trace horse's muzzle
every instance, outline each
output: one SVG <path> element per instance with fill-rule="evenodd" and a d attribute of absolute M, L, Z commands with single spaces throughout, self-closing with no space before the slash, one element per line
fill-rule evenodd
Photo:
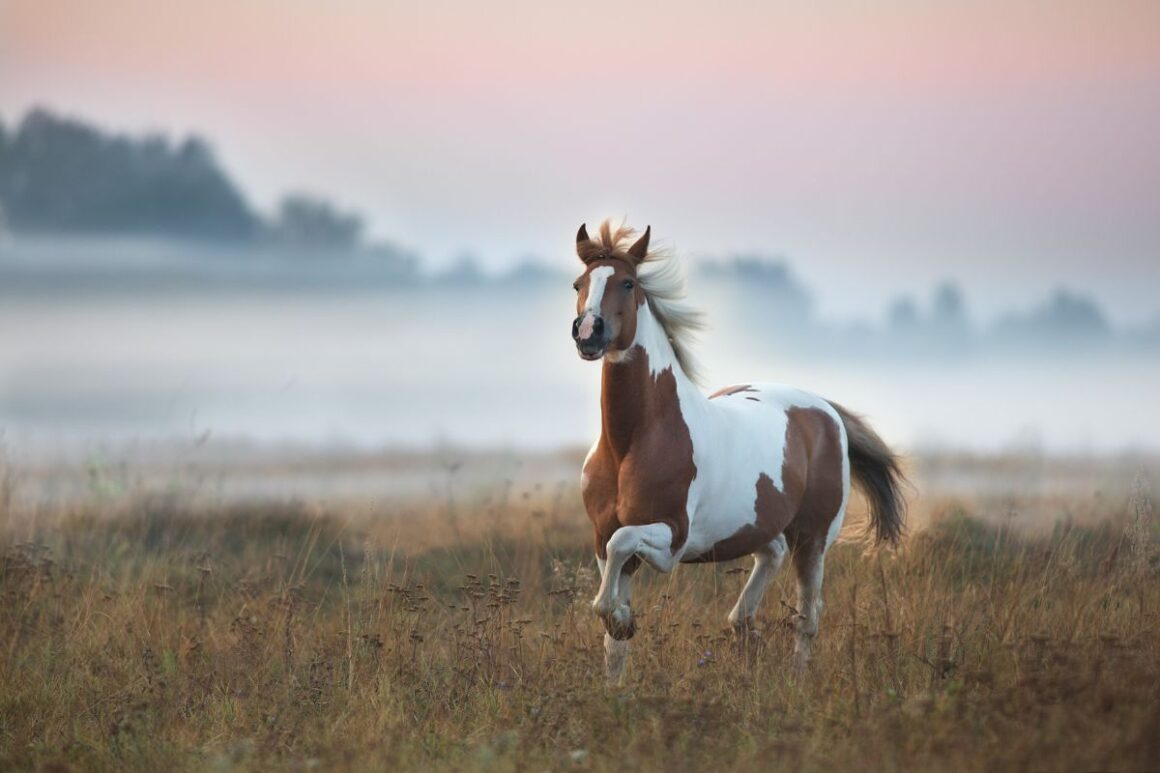
<path fill-rule="evenodd" d="M 578 352 L 583 359 L 594 360 L 601 358 L 604 354 L 607 348 L 604 323 L 601 317 L 591 314 L 587 314 L 576 318 L 572 325 L 572 336 L 576 344 Z"/>

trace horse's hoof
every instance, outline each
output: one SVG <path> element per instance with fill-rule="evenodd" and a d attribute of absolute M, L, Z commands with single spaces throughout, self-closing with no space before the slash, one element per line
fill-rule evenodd
<path fill-rule="evenodd" d="M 630 640 L 635 634 L 636 630 L 635 619 L 631 616 L 625 621 L 617 619 L 615 615 L 611 614 L 603 617 L 607 633 L 615 640 L 620 641 Z"/>
<path fill-rule="evenodd" d="M 760 631 L 757 627 L 756 621 L 754 617 L 750 616 L 738 621 L 731 623 L 734 635 L 742 639 L 760 639 Z"/>

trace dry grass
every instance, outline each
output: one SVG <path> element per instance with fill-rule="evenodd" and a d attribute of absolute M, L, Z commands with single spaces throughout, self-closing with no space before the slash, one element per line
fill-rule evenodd
<path fill-rule="evenodd" d="M 604 688 L 600 626 L 587 607 L 595 587 L 588 526 L 572 489 L 515 493 L 504 488 L 473 500 L 327 511 L 296 505 L 191 505 L 178 494 L 0 514 L 0 768 L 169 769 L 301 767 L 499 769 L 907 768 L 912 769 L 1143 769 L 1160 761 L 1160 560 L 1146 491 L 1057 505 L 1075 518 L 1035 537 L 981 520 L 987 504 L 922 500 L 919 529 L 898 554 L 865 555 L 857 544 L 839 544 L 828 562 L 822 631 L 809 675 L 799 684 L 789 676 L 792 575 L 780 576 L 765 599 L 761 641 L 738 645 L 723 624 L 744 578 L 739 564 L 683 568 L 669 577 L 642 571 L 635 604 L 640 624 L 624 689 Z"/>

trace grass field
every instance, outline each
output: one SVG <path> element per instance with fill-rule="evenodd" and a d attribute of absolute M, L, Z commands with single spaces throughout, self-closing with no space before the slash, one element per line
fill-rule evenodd
<path fill-rule="evenodd" d="M 1160 767 L 1160 544 L 1146 477 L 1082 493 L 949 493 L 920 485 L 912 502 L 912 532 L 900 551 L 872 553 L 852 538 L 835 547 L 827 565 L 823 625 L 809 674 L 795 682 L 788 669 L 795 592 L 790 571 L 779 576 L 765 599 L 760 639 L 739 643 L 724 626 L 749 562 L 683 568 L 668 577 L 642 570 L 634 604 L 639 623 L 626 682 L 619 690 L 604 687 L 601 627 L 587 606 L 596 588 L 589 527 L 572 485 L 498 485 L 398 501 L 369 499 L 358 503 L 215 502 L 180 491 L 104 493 L 53 505 L 16 500 L 10 475 L 0 488 L 0 769 L 453 769 L 532 770 L 718 769 L 1139 770 Z"/>

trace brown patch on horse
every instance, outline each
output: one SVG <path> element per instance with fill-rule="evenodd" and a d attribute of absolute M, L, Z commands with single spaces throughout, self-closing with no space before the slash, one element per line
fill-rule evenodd
<path fill-rule="evenodd" d="M 829 413 L 820 409 L 793 408 L 788 412 L 791 422 L 802 435 L 807 455 L 806 484 L 796 517 L 786 526 L 785 533 L 789 547 L 812 546 L 819 550 L 823 549 L 829 529 L 841 506 L 843 494 L 843 474 L 844 459 L 839 424 Z"/>
<path fill-rule="evenodd" d="M 732 395 L 736 393 L 758 391 L 749 384 L 743 384 L 741 385 L 733 385 L 722 388 L 711 394 L 708 399 L 714 399 L 720 397 Z"/>
<path fill-rule="evenodd" d="M 593 523 L 597 556 L 606 558 L 606 544 L 619 527 L 665 523 L 673 532 L 671 549 L 675 552 L 685 544 L 689 528 L 687 506 L 689 488 L 696 475 L 691 436 L 681 413 L 675 376 L 669 367 L 654 377 L 650 374 L 647 352 L 637 349 L 625 361 L 604 363 L 602 393 L 602 433 L 596 449 L 583 469 L 589 480 L 583 492 L 585 507 Z"/>
<path fill-rule="evenodd" d="M 843 491 L 841 434 L 836 421 L 825 411 L 812 408 L 790 408 L 787 412 L 787 425 L 782 473 L 783 489 L 779 491 L 769 475 L 761 472 L 755 484 L 754 523 L 744 525 L 729 537 L 719 541 L 705 554 L 685 559 L 685 563 L 694 563 L 732 560 L 755 552 L 784 532 L 790 543 L 820 540 L 823 545 L 830 525 L 840 508 Z"/>

